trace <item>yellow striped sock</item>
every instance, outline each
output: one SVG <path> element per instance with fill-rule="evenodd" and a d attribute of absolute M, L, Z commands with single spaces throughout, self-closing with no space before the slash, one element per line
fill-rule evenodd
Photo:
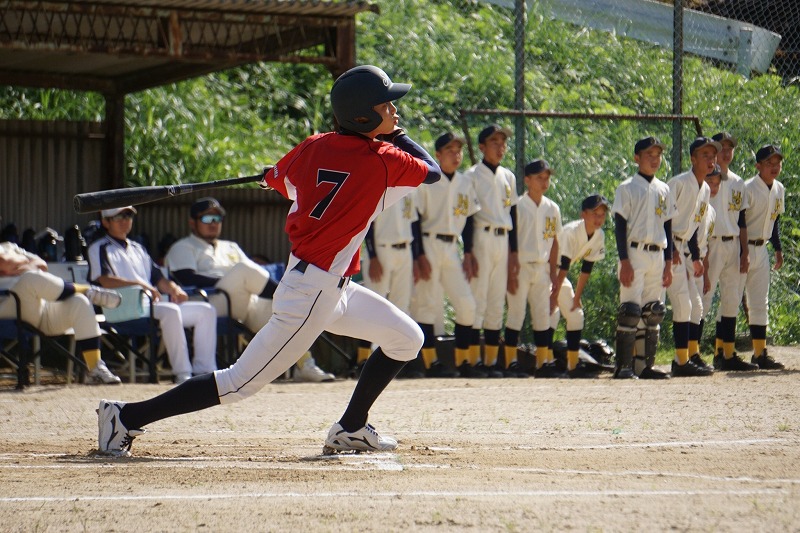
<path fill-rule="evenodd" d="M 90 349 L 82 352 L 82 356 L 86 364 L 89 371 L 92 371 L 96 367 L 99 362 L 101 358 L 101 351 L 98 349 Z"/>
<path fill-rule="evenodd" d="M 577 366 L 579 359 L 579 351 L 567 351 L 567 366 L 568 370 L 574 370 Z"/>
<path fill-rule="evenodd" d="M 688 352 L 688 348 L 676 348 L 676 352 L 675 359 L 679 365 L 684 365 L 688 362 L 689 358 Z"/>
<path fill-rule="evenodd" d="M 714 354 L 718 353 L 721 348 L 724 350 L 724 342 L 721 338 L 717 337 L 715 339 L 715 343 Z"/>
<path fill-rule="evenodd" d="M 469 361 L 469 350 L 462 348 L 455 348 L 454 360 L 455 366 L 458 367 L 462 364 Z"/>
<path fill-rule="evenodd" d="M 495 366 L 498 356 L 499 350 L 499 346 L 495 345 L 485 345 L 484 363 L 485 365 L 491 367 Z"/>
<path fill-rule="evenodd" d="M 535 351 L 536 367 L 537 369 L 542 367 L 547 361 L 547 356 L 548 348 L 543 346 L 537 346 Z"/>
<path fill-rule="evenodd" d="M 508 368 L 513 361 L 514 363 L 517 359 L 517 346 L 504 346 L 505 362 L 505 368 Z"/>
<path fill-rule="evenodd" d="M 756 357 L 760 356 L 766 348 L 766 339 L 752 339 L 753 347 L 753 352 Z"/>
<path fill-rule="evenodd" d="M 480 345 L 470 345 L 469 350 L 469 357 L 468 361 L 470 365 L 475 366 L 480 360 Z"/>
<path fill-rule="evenodd" d="M 724 342 L 722 345 L 724 357 L 725 359 L 729 359 L 732 358 L 735 351 L 735 343 L 733 342 Z"/>
<path fill-rule="evenodd" d="M 691 355 L 698 354 L 699 352 L 699 342 L 696 340 L 689 340 L 688 343 L 688 353 Z"/>
<path fill-rule="evenodd" d="M 358 347 L 357 352 L 357 363 L 359 364 L 367 360 L 371 354 L 371 349 L 367 347 Z"/>
<path fill-rule="evenodd" d="M 550 363 L 551 363 L 555 361 L 554 357 L 554 353 L 552 349 L 548 347 L 547 350 L 547 362 Z"/>
<path fill-rule="evenodd" d="M 421 352 L 424 365 L 426 369 L 430 368 L 433 362 L 437 361 L 437 354 L 435 348 L 422 348 Z"/>

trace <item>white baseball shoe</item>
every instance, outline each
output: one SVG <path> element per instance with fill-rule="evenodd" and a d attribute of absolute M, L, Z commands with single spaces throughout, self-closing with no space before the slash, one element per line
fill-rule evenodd
<path fill-rule="evenodd" d="M 324 371 L 316 365 L 314 358 L 309 358 L 302 363 L 302 367 L 300 364 L 295 365 L 293 376 L 293 380 L 296 382 L 330 382 L 335 381 L 335 376 L 332 374 Z"/>
<path fill-rule="evenodd" d="M 135 437 L 145 433 L 145 429 L 128 429 L 122 423 L 119 417 L 120 412 L 125 403 L 111 400 L 101 400 L 97 410 L 98 416 L 98 449 L 101 453 L 111 455 L 117 457 L 125 457 L 130 456 L 130 448 Z"/>
<path fill-rule="evenodd" d="M 104 361 L 101 359 L 93 370 L 88 373 L 87 377 L 89 383 L 116 384 L 121 384 L 121 379 L 110 371 Z"/>
<path fill-rule="evenodd" d="M 119 307 L 121 303 L 121 295 L 116 291 L 95 286 L 92 286 L 85 294 L 85 295 L 93 305 L 109 308 L 111 309 Z"/>
<path fill-rule="evenodd" d="M 329 455 L 340 452 L 392 451 L 396 449 L 398 444 L 396 439 L 378 434 L 374 427 L 369 424 L 354 432 L 347 432 L 338 422 L 331 427 L 323 448 L 323 455 Z"/>

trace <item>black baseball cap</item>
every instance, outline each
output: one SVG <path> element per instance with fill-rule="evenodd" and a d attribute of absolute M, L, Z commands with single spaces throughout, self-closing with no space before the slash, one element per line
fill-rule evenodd
<path fill-rule="evenodd" d="M 483 144 L 489 137 L 495 133 L 500 132 L 504 134 L 506 138 L 510 138 L 512 134 L 511 130 L 507 128 L 499 126 L 498 124 L 491 124 L 485 128 L 479 133 L 478 138 L 478 143 Z"/>
<path fill-rule="evenodd" d="M 654 146 L 657 146 L 664 150 L 666 149 L 666 145 L 663 144 L 658 138 L 653 136 L 648 137 L 644 138 L 637 141 L 634 147 L 634 154 L 638 154 L 642 151 L 646 150 Z"/>
<path fill-rule="evenodd" d="M 782 160 L 783 156 L 779 147 L 775 145 L 768 144 L 761 147 L 756 153 L 756 163 L 759 163 L 777 154 Z"/>
<path fill-rule="evenodd" d="M 544 171 L 548 171 L 548 173 L 552 174 L 552 170 L 550 166 L 546 160 L 542 159 L 537 159 L 527 164 L 524 168 L 524 175 L 532 175 L 540 173 Z"/>
<path fill-rule="evenodd" d="M 465 140 L 451 132 L 446 132 L 436 139 L 435 144 L 435 151 L 439 151 L 448 145 L 453 142 L 458 142 L 462 147 L 465 143 Z"/>
<path fill-rule="evenodd" d="M 593 194 L 583 199 L 581 206 L 582 211 L 588 210 L 592 210 L 602 205 L 606 206 L 606 208 L 610 208 L 610 204 L 607 198 L 602 195 L 598 194 Z"/>
<path fill-rule="evenodd" d="M 722 145 L 718 142 L 710 138 L 706 137 L 697 137 L 690 146 L 690 155 L 694 155 L 694 152 L 706 146 L 713 146 L 718 153 L 722 149 Z"/>
<path fill-rule="evenodd" d="M 720 143 L 727 141 L 731 143 L 734 148 L 738 145 L 738 141 L 733 135 L 728 132 L 721 132 L 712 136 L 712 140 Z"/>
<path fill-rule="evenodd" d="M 197 200 L 190 208 L 190 214 L 192 218 L 196 218 L 199 214 L 211 209 L 216 209 L 222 216 L 226 216 L 226 211 L 221 205 L 218 200 L 212 197 L 206 197 Z"/>

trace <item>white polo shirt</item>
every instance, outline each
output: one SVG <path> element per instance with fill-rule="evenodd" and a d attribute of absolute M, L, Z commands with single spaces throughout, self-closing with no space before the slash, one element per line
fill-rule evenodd
<path fill-rule="evenodd" d="M 241 262 L 252 262 L 235 241 L 217 239 L 214 245 L 192 234 L 175 242 L 170 248 L 165 259 L 165 264 L 170 272 L 185 270 L 193 270 L 198 274 L 216 277 L 221 277 L 225 274 L 235 265 Z"/>
<path fill-rule="evenodd" d="M 602 260 L 605 256 L 605 237 L 602 228 L 598 228 L 590 239 L 587 233 L 584 219 L 579 219 L 564 225 L 561 232 L 558 236 L 559 250 L 559 255 L 564 256 L 570 259 L 570 264 L 585 260 L 593 263 Z"/>

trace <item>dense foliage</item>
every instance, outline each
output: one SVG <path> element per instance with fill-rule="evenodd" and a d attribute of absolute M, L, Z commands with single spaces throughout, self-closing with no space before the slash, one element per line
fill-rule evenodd
<path fill-rule="evenodd" d="M 272 161 L 309 134 L 330 128 L 330 110 L 326 96 L 333 79 L 321 66 L 264 64 L 245 67 L 126 97 L 127 180 L 130 185 L 188 182 L 248 174 Z M 459 109 L 512 109 L 514 100 L 514 16 L 507 10 L 466 0 L 444 1 L 377 0 L 382 14 L 361 14 L 358 19 L 358 62 L 381 65 L 395 80 L 412 81 L 415 89 L 399 103 L 403 125 L 427 146 L 444 129 L 461 129 Z M 525 37 L 527 110 L 608 113 L 671 113 L 672 51 L 545 19 L 535 8 L 528 16 Z M 782 178 L 787 187 L 787 213 L 781 219 L 786 265 L 775 276 L 771 305 L 771 334 L 782 344 L 800 340 L 800 325 L 792 316 L 797 308 L 800 271 L 796 238 L 800 234 L 797 193 L 799 130 L 790 120 L 800 113 L 798 86 L 783 86 L 780 76 L 762 75 L 750 80 L 696 58 L 685 57 L 684 113 L 698 115 L 707 135 L 724 128 L 736 133 L 741 143 L 733 169 L 746 178 L 754 175 L 753 153 L 766 142 L 780 143 L 786 156 Z M 565 222 L 577 217 L 580 198 L 595 190 L 612 197 L 619 180 L 632 172 L 631 147 L 636 139 L 653 132 L 669 142 L 672 136 L 672 124 L 651 122 L 527 119 L 525 158 L 545 156 L 556 169 L 550 194 L 561 206 Z M 104 103 L 99 95 L 6 88 L 0 90 L 0 108 L 5 118 L 102 120 Z M 587 292 L 587 336 L 613 337 L 617 289 L 613 235 L 608 227 L 609 256 L 596 270 Z M 471 137 L 488 121 L 513 122 L 506 116 L 467 116 Z M 674 174 L 668 153 L 659 178 Z M 696 134 L 688 123 L 682 129 L 685 141 Z M 512 141 L 506 166 L 515 166 Z"/>

